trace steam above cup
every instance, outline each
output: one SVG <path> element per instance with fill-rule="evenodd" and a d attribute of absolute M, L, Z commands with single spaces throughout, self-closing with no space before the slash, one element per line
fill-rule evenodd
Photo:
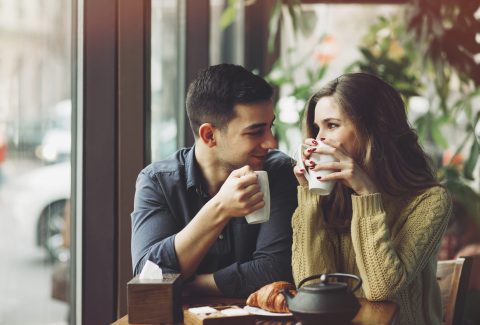
<path fill-rule="evenodd" d="M 305 171 L 304 175 L 308 182 L 309 190 L 313 193 L 324 196 L 330 194 L 335 184 L 335 181 L 322 181 L 317 178 L 319 177 L 323 177 L 334 172 L 334 170 L 324 170 L 314 171 L 306 168 L 304 162 L 303 155 L 303 151 L 309 147 L 305 144 L 301 144 L 298 153 L 298 160 Z M 334 156 L 326 154 L 321 154 L 315 152 L 311 154 L 309 159 L 315 162 L 315 164 L 334 162 L 338 161 Z M 326 144 L 320 141 L 317 147 L 331 147 Z"/>

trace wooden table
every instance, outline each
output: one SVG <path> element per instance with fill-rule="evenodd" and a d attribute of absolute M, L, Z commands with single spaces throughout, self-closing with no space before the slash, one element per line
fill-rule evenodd
<path fill-rule="evenodd" d="M 371 302 L 364 299 L 359 299 L 361 306 L 360 310 L 352 321 L 352 324 L 359 325 L 380 325 L 395 324 L 398 311 L 398 308 L 396 304 L 391 302 Z M 232 305 L 245 306 L 245 299 L 239 299 L 219 297 L 205 297 L 200 301 L 188 301 L 184 302 L 184 309 L 194 306 L 211 306 Z M 294 325 L 298 322 L 292 317 L 284 317 L 280 318 L 276 317 L 271 317 L 259 316 L 256 321 L 256 324 L 267 324 L 274 325 L 279 324 Z M 136 325 L 128 323 L 128 315 L 124 316 L 111 325 Z"/>

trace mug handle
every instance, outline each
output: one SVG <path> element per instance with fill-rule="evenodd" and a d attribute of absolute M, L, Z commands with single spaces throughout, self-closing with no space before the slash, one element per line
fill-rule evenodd
<path fill-rule="evenodd" d="M 352 289 L 352 293 L 359 289 L 361 287 L 362 283 L 362 279 L 356 275 L 340 273 L 333 273 L 329 274 L 320 274 L 311 276 L 304 279 L 299 282 L 298 288 L 300 288 L 305 282 L 320 278 L 322 283 L 324 283 L 325 282 L 327 278 L 350 278 L 358 281 L 357 285 Z"/>

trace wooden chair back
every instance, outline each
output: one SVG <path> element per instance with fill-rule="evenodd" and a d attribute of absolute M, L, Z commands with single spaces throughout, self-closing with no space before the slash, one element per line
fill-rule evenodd
<path fill-rule="evenodd" d="M 437 280 L 439 284 L 442 298 L 443 320 L 443 324 L 448 325 L 457 324 L 461 324 L 465 305 L 466 296 L 468 288 L 472 263 L 472 257 L 460 257 L 453 260 L 438 261 L 437 266 Z"/>

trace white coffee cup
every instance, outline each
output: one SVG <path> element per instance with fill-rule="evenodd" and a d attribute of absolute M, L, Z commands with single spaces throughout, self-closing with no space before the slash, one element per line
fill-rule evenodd
<path fill-rule="evenodd" d="M 246 220 L 249 224 L 254 224 L 263 223 L 268 221 L 270 216 L 270 194 L 268 177 L 268 173 L 265 171 L 254 171 L 257 176 L 257 181 L 260 186 L 260 190 L 263 194 L 263 198 L 265 205 L 261 208 L 245 216 Z"/>
<path fill-rule="evenodd" d="M 316 177 L 323 177 L 335 171 L 331 170 L 322 170 L 314 171 L 306 168 L 304 162 L 303 153 L 308 147 L 307 145 L 301 144 L 298 151 L 298 160 L 305 171 L 304 175 L 308 182 L 309 186 L 309 190 L 314 193 L 320 195 L 329 195 L 331 192 L 335 184 L 335 181 L 321 181 Z M 325 163 L 339 161 L 331 155 L 325 154 L 321 154 L 315 152 L 311 154 L 309 159 L 315 162 L 315 164 L 321 163 Z M 325 147 L 331 147 L 326 144 L 320 141 L 317 147 L 327 146 Z"/>

